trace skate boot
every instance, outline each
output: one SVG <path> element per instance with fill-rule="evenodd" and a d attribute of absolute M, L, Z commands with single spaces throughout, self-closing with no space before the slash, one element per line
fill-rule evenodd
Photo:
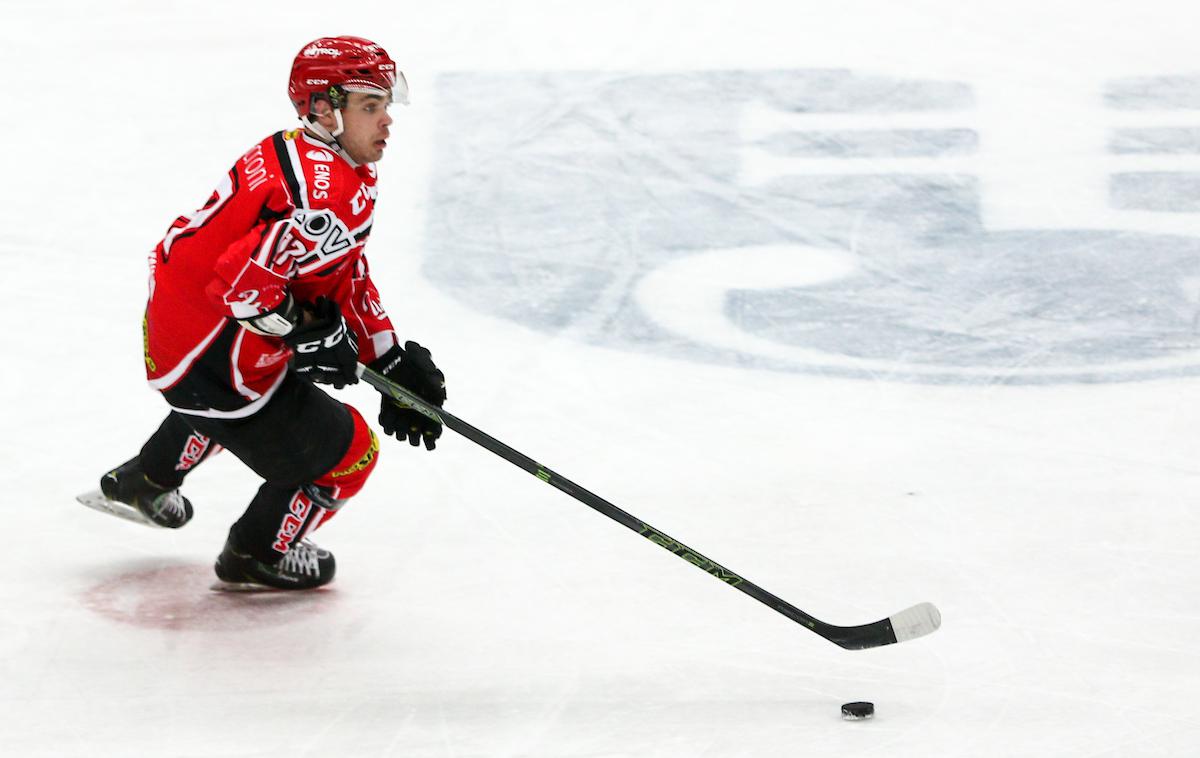
<path fill-rule="evenodd" d="M 155 525 L 168 528 L 180 528 L 193 517 L 193 505 L 177 490 L 163 487 L 150 480 L 142 470 L 139 459 L 135 457 L 121 466 L 105 474 L 100 481 L 101 492 L 105 498 L 132 506 L 146 519 Z"/>
<path fill-rule="evenodd" d="M 337 564 L 332 553 L 319 547 L 307 539 L 303 539 L 293 544 L 278 562 L 272 564 L 260 561 L 240 549 L 231 533 L 214 567 L 217 576 L 225 585 L 216 585 L 213 589 L 244 590 L 266 589 L 297 590 L 314 589 L 333 581 Z"/>

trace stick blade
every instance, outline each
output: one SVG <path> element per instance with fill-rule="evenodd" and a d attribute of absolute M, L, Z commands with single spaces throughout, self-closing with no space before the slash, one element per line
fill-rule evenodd
<path fill-rule="evenodd" d="M 889 620 L 897 642 L 903 642 L 930 634 L 939 628 L 942 622 L 940 611 L 931 603 L 925 602 L 916 605 L 892 615 Z"/>
<path fill-rule="evenodd" d="M 921 603 L 875 622 L 857 626 L 837 626 L 814 620 L 809 623 L 801 622 L 814 632 L 845 649 L 858 650 L 880 647 L 921 637 L 936 631 L 941 626 L 941 615 L 937 608 L 930 603 Z"/>

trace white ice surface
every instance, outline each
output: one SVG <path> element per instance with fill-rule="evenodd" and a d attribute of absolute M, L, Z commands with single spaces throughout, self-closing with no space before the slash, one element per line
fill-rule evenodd
<path fill-rule="evenodd" d="M 0 184 L 0 253 L 7 284 L 0 337 L 5 545 L 0 596 L 0 756 L 714 756 L 1188 756 L 1200 746 L 1196 510 L 1200 416 L 1196 379 L 1032 386 L 900 383 L 754 370 L 589 345 L 479 313 L 419 276 L 439 71 L 657 71 L 822 67 L 971 80 L 981 91 L 983 215 L 996 230 L 1028 226 L 1107 228 L 1088 151 L 1099 139 L 1077 94 L 1109 77 L 1194 73 L 1199 9 L 1179 2 L 714 2 L 294 3 L 7 0 L 0 7 L 0 66 L 7 86 Z M 403 334 L 430 345 L 448 376 L 454 412 L 820 618 L 839 625 L 870 622 L 923 600 L 937 604 L 945 623 L 934 635 L 874 651 L 845 652 L 458 437 L 449 434 L 433 455 L 390 442 L 369 486 L 319 537 L 339 558 L 339 579 L 328 591 L 300 596 L 219 596 L 208 592 L 211 562 L 256 481 L 234 458 L 216 458 L 188 479 L 198 516 L 177 534 L 141 528 L 82 509 L 72 498 L 138 449 L 164 410 L 141 376 L 139 318 L 145 294 L 145 253 L 176 214 L 198 205 L 241 150 L 292 119 L 283 92 L 287 61 L 304 41 L 328 32 L 373 35 L 399 58 L 413 88 L 413 105 L 397 114 L 370 251 L 375 277 Z M 1120 228 L 1192 233 L 1196 217 L 1123 211 Z M 1026 137 L 1029 118 L 1080 129 L 1034 145 Z M 873 721 L 842 722 L 840 703 L 875 701 Z M 365 410 L 377 402 L 360 386 L 344 397 Z"/>

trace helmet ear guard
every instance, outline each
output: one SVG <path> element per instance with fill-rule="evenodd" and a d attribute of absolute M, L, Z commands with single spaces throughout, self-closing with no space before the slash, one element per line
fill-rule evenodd
<path fill-rule="evenodd" d="M 307 109 L 307 115 L 301 114 L 300 118 L 307 125 L 316 128 L 319 132 L 323 129 L 317 122 L 318 114 L 316 110 L 317 103 L 322 102 L 326 103 L 330 106 L 330 110 L 337 122 L 337 131 L 333 136 L 340 134 L 343 128 L 340 111 L 345 107 L 348 97 L 346 90 L 338 85 L 330 85 L 326 90 L 310 93 Z"/>
<path fill-rule="evenodd" d="M 317 113 L 312 109 L 307 116 L 300 116 L 300 120 L 304 123 L 305 127 L 317 133 L 323 140 L 340 149 L 336 139 L 344 132 L 344 122 L 341 108 L 332 108 L 330 112 L 335 120 L 335 128 L 331 131 L 319 123 Z"/>

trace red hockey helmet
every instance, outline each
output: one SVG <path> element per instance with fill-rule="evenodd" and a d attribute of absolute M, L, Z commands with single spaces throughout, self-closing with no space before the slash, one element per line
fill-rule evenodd
<path fill-rule="evenodd" d="M 344 106 L 346 92 L 366 92 L 388 96 L 395 102 L 407 103 L 407 83 L 395 63 L 382 47 L 366 39 L 352 36 L 337 36 L 317 39 L 306 45 L 295 57 L 289 79 L 289 96 L 301 118 L 308 118 L 314 100 L 327 99 L 336 110 Z"/>

